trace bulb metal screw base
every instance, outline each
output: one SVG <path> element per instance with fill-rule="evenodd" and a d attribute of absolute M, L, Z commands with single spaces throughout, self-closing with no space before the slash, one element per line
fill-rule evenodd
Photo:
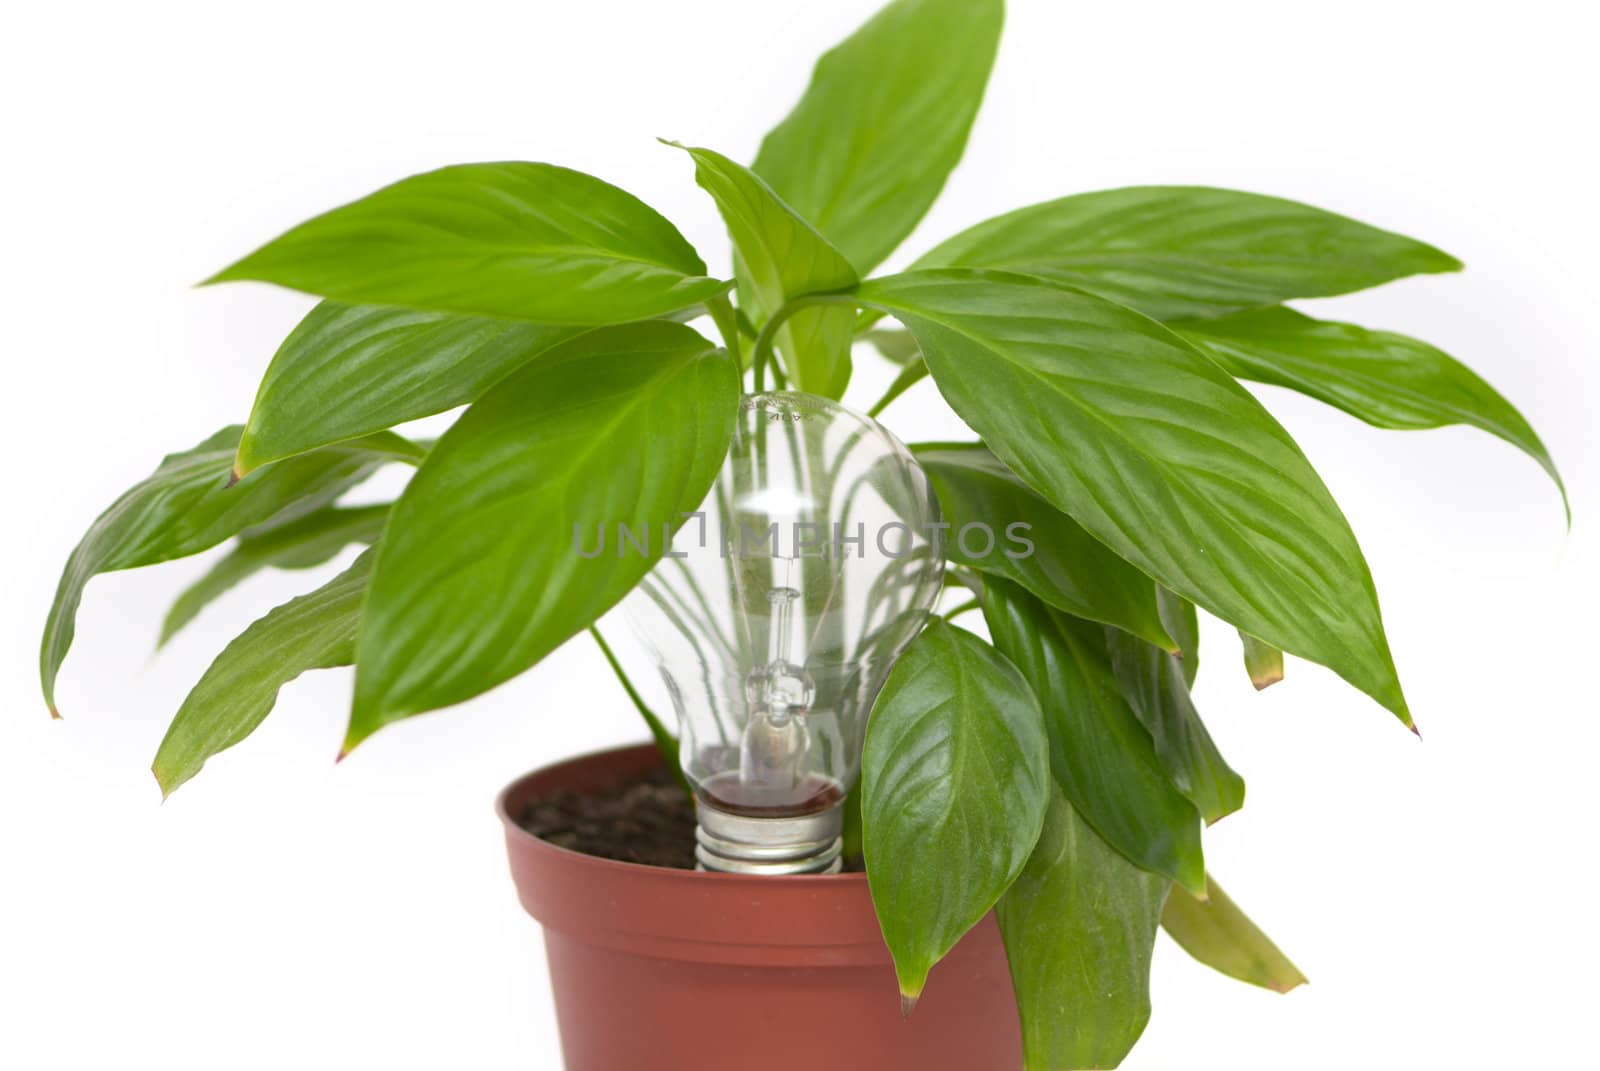
<path fill-rule="evenodd" d="M 701 801 L 697 809 L 696 856 L 701 870 L 718 872 L 773 876 L 837 873 L 842 869 L 842 805 L 838 804 L 814 813 L 790 817 L 753 817 L 720 810 Z"/>

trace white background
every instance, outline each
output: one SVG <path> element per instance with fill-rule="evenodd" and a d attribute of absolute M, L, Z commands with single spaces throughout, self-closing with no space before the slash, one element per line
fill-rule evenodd
<path fill-rule="evenodd" d="M 388 729 L 335 769 L 350 684 L 347 672 L 317 673 L 290 687 L 264 727 L 163 805 L 147 766 L 167 719 L 216 649 L 258 614 L 322 576 L 258 577 L 154 658 L 158 616 L 203 560 L 102 578 L 91 585 L 60 692 L 64 723 L 48 721 L 34 681 L 38 635 L 61 562 L 96 513 L 159 458 L 245 416 L 264 363 L 310 299 L 253 285 L 196 291 L 190 285 L 292 223 L 407 174 L 456 161 L 553 160 L 617 181 L 677 220 L 715 266 L 727 266 L 720 224 L 666 135 L 745 157 L 801 90 L 813 56 L 871 12 L 869 0 L 279 3 L 32 4 L 8 10 L 0 34 L 0 261 L 4 522 L 0 524 L 0 1066 L 20 1068 L 556 1068 L 558 1058 L 538 931 L 514 903 L 490 799 L 523 769 L 642 734 L 591 646 L 575 641 L 531 674 L 469 706 Z M 965 163 L 906 254 L 994 212 L 1069 192 L 1135 183 L 1200 182 L 1292 196 L 1430 240 L 1467 261 L 1465 275 L 1412 280 L 1315 308 L 1440 343 L 1504 390 L 1545 436 L 1572 489 L 1576 522 L 1567 534 L 1556 495 L 1531 461 L 1475 430 L 1382 434 L 1303 398 L 1263 392 L 1324 474 L 1364 542 L 1424 743 L 1322 669 L 1291 661 L 1288 681 L 1259 697 L 1247 686 L 1229 630 L 1208 627 L 1199 695 L 1216 737 L 1250 784 L 1250 805 L 1208 835 L 1212 870 L 1313 981 L 1285 999 L 1216 977 L 1164 940 L 1155 965 L 1155 1018 L 1128 1068 L 1594 1067 L 1596 651 L 1596 251 L 1593 30 L 1580 4 L 1107 2 L 1015 0 L 998 70 Z M 888 412 L 906 438 L 952 434 L 927 383 Z M 887 376 L 864 356 L 857 404 L 874 398 Z"/>

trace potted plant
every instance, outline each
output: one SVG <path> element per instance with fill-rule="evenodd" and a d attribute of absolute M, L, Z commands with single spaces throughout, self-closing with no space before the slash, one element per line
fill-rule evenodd
<path fill-rule="evenodd" d="M 283 684 L 311 668 L 356 667 L 345 753 L 388 724 L 470 699 L 525 671 L 578 633 L 591 632 L 650 728 L 654 744 L 579 759 L 528 775 L 499 799 L 521 901 L 545 924 L 568 1063 L 576 1071 L 632 1066 L 810 1068 L 821 1035 L 836 1068 L 1115 1067 L 1149 1018 L 1148 965 L 1158 926 L 1204 962 L 1249 983 L 1287 991 L 1304 979 L 1206 873 L 1201 830 L 1242 806 L 1244 785 L 1211 741 L 1189 695 L 1198 665 L 1197 607 L 1237 627 L 1250 679 L 1263 688 L 1282 677 L 1284 651 L 1328 666 L 1412 728 L 1361 549 L 1338 507 L 1296 444 L 1240 381 L 1290 387 L 1383 428 L 1471 424 L 1508 441 L 1560 476 L 1529 424 L 1485 382 L 1436 348 L 1398 334 L 1310 318 L 1284 304 L 1461 266 L 1432 246 L 1292 201 L 1208 187 L 1142 187 L 1078 194 L 1006 213 L 941 242 L 902 273 L 871 275 L 922 218 L 960 157 L 998 46 L 1001 0 L 895 0 L 818 62 L 811 85 L 747 167 L 707 148 L 680 147 L 733 239 L 733 278 L 716 277 L 670 222 L 613 184 L 547 163 L 466 164 L 414 176 L 294 228 L 211 279 L 271 282 L 323 298 L 273 356 L 249 419 L 167 459 L 103 513 L 70 556 L 45 628 L 40 671 L 50 712 L 83 588 L 96 575 L 233 546 L 172 608 L 165 636 L 253 570 L 321 565 L 355 544 L 368 547 L 333 581 L 269 612 L 224 649 L 179 709 L 153 764 L 165 794 L 261 724 Z M 625 597 L 673 692 L 677 732 L 644 704 L 595 627 Z M 925 376 L 973 433 L 967 441 L 903 445 L 876 417 Z M 854 356 L 868 348 L 900 368 L 891 388 L 863 413 L 846 407 Z M 344 493 L 390 463 L 416 469 L 394 503 L 340 506 Z M 394 427 L 465 407 L 438 442 L 413 441 Z M 980 612 L 988 640 L 952 623 Z"/>

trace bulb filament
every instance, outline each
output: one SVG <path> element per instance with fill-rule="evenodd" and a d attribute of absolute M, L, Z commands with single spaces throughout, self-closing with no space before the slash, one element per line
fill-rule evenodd
<path fill-rule="evenodd" d="M 806 717 L 814 695 L 814 685 L 803 666 L 789 660 L 797 609 L 801 593 L 793 584 L 794 559 L 778 559 L 782 561 L 782 578 L 767 594 L 770 609 L 767 663 L 755 671 L 748 693 L 750 708 L 741 744 L 740 779 L 743 786 L 758 793 L 787 796 L 800 786 L 804 778 L 809 740 Z"/>

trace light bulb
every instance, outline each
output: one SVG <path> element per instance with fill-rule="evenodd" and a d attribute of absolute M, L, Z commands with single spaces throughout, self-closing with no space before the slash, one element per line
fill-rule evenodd
<path fill-rule="evenodd" d="M 881 425 L 826 398 L 792 391 L 744 397 L 729 453 L 706 503 L 677 530 L 668 552 L 625 603 L 627 613 L 661 670 L 680 722 L 681 766 L 697 797 L 697 858 L 704 869 L 770 875 L 838 870 L 843 801 L 858 777 L 867 717 L 895 659 L 925 623 L 941 589 L 940 514 L 929 481 L 908 450 Z"/>

